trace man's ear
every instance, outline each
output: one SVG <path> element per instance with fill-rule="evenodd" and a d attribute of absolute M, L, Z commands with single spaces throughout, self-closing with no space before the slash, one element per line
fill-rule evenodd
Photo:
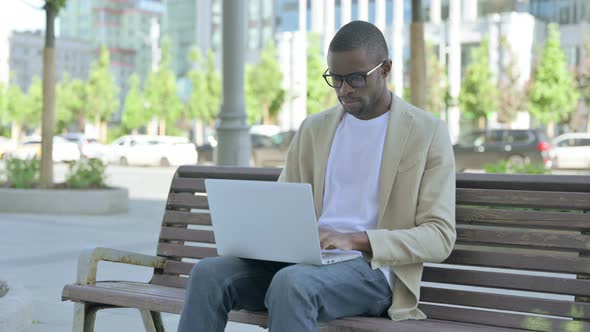
<path fill-rule="evenodd" d="M 389 59 L 382 65 L 382 73 L 383 77 L 387 77 L 391 71 L 392 67 L 392 61 L 393 60 Z"/>

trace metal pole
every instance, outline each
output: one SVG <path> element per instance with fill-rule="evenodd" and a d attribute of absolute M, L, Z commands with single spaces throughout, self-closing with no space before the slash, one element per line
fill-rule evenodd
<path fill-rule="evenodd" d="M 249 127 L 246 121 L 244 90 L 244 60 L 246 33 L 246 2 L 239 0 L 224 0 L 222 9 L 223 39 L 223 99 L 217 127 L 218 141 L 217 164 L 223 166 L 249 166 L 251 147 L 249 133 Z"/>

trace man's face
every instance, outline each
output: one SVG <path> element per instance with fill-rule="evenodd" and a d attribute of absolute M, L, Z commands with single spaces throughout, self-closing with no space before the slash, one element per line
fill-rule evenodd
<path fill-rule="evenodd" d="M 380 111 L 375 109 L 375 105 L 378 100 L 386 90 L 386 84 L 385 79 L 391 65 L 389 60 L 385 64 L 378 68 L 367 77 L 365 86 L 361 88 L 352 88 L 349 83 L 344 80 L 340 88 L 334 88 L 340 102 L 346 112 L 360 119 L 366 119 L 371 118 L 371 114 Z M 328 56 L 328 74 L 340 75 L 343 76 L 353 74 L 365 74 L 378 65 L 386 59 L 382 59 L 376 60 L 366 54 L 364 49 L 358 48 L 349 51 L 335 52 L 329 51 Z"/>

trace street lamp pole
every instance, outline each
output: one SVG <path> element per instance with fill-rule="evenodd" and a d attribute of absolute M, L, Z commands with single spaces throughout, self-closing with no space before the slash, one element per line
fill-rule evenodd
<path fill-rule="evenodd" d="M 249 127 L 246 121 L 244 90 L 244 58 L 246 34 L 246 2 L 239 0 L 224 0 L 222 10 L 223 32 L 223 99 L 217 126 L 218 143 L 217 150 L 217 164 L 221 166 L 249 166 L 250 156 L 250 148 Z"/>

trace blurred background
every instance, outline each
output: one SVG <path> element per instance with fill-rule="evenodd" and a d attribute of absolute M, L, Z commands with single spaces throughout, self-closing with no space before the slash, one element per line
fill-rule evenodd
<path fill-rule="evenodd" d="M 424 22 L 425 60 L 424 109 L 445 120 L 455 146 L 458 170 L 541 173 L 565 169 L 590 171 L 590 24 L 590 3 L 584 0 L 422 0 L 420 13 Z M 58 14 L 56 29 L 56 135 L 53 156 L 55 163 L 94 157 L 108 164 L 165 166 L 200 163 L 216 164 L 217 117 L 222 99 L 221 77 L 222 43 L 222 0 L 68 0 Z M 384 32 L 394 64 L 390 89 L 410 101 L 410 24 L 412 20 L 412 0 L 248 0 L 247 5 L 245 64 L 245 104 L 252 143 L 250 166 L 281 167 L 292 136 L 305 116 L 335 105 L 338 101 L 321 76 L 326 67 L 326 47 L 337 29 L 350 20 L 361 19 L 374 23 Z M 12 0 L 3 3 L 0 30 L 0 158 L 30 158 L 41 155 L 42 59 L 45 21 L 42 0 Z"/>

